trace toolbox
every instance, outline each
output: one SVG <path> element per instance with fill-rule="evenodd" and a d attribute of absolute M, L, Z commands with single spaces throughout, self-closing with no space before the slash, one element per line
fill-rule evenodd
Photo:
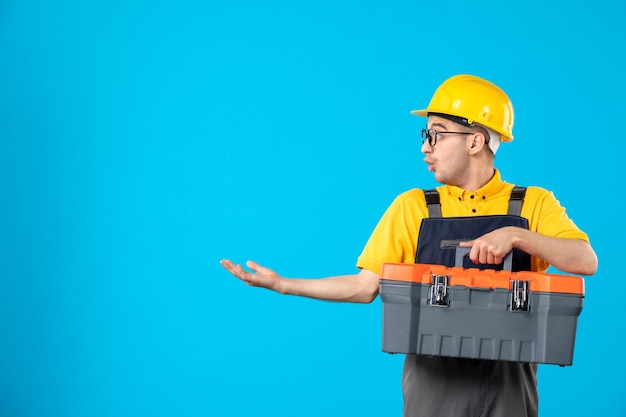
<path fill-rule="evenodd" d="M 388 263 L 383 265 L 380 276 L 380 294 L 383 307 L 382 324 L 384 353 L 411 353 L 436 356 L 566 365 L 572 365 L 577 323 L 582 307 L 584 295 L 584 280 L 580 277 L 544 273 L 500 271 L 424 264 L 402 264 Z"/>

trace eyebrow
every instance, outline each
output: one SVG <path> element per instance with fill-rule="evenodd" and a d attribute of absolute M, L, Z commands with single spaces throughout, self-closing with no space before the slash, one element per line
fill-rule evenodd
<path fill-rule="evenodd" d="M 439 127 L 444 129 L 448 128 L 442 123 L 438 122 L 434 122 L 431 126 L 426 126 L 430 129 L 431 129 L 435 127 Z"/>

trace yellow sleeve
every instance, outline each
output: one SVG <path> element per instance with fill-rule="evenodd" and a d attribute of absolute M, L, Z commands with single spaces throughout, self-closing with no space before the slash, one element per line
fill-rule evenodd
<path fill-rule="evenodd" d="M 551 192 L 539 187 L 528 187 L 526 197 L 523 206 L 521 215 L 529 220 L 529 230 L 543 235 L 560 238 L 572 238 L 584 240 L 589 243 L 589 239 L 587 235 L 579 229 L 573 221 L 568 216 L 565 209 Z M 539 258 L 532 257 L 532 265 L 531 269 L 534 271 L 545 271 L 550 265 Z"/>
<path fill-rule="evenodd" d="M 530 230 L 548 236 L 562 238 L 577 238 L 589 242 L 588 236 L 578 228 L 574 222 L 568 217 L 564 208 L 555 197 L 553 193 L 539 187 L 528 187 L 521 215 L 529 220 L 529 226 Z"/>
<path fill-rule="evenodd" d="M 385 212 L 375 228 L 357 261 L 357 268 L 367 269 L 378 274 L 383 263 L 414 263 L 417 241 L 422 218 L 427 217 L 427 210 L 422 189 L 413 189 L 398 196 Z"/>

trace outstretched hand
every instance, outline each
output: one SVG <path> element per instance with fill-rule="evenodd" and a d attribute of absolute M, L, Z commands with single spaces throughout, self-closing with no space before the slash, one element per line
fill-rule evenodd
<path fill-rule="evenodd" d="M 251 286 L 255 286 L 278 291 L 278 286 L 282 278 L 274 271 L 268 268 L 262 266 L 252 261 L 247 261 L 246 266 L 255 272 L 250 272 L 246 270 L 239 264 L 235 264 L 229 260 L 225 259 L 220 261 L 220 264 L 233 275 Z"/>

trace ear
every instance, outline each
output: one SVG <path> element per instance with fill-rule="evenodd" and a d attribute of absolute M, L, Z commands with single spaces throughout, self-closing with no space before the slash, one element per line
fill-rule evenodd
<path fill-rule="evenodd" d="M 476 132 L 472 135 L 468 135 L 468 149 L 471 154 L 476 154 L 482 151 L 487 144 L 486 142 L 486 138 L 482 132 Z"/>

